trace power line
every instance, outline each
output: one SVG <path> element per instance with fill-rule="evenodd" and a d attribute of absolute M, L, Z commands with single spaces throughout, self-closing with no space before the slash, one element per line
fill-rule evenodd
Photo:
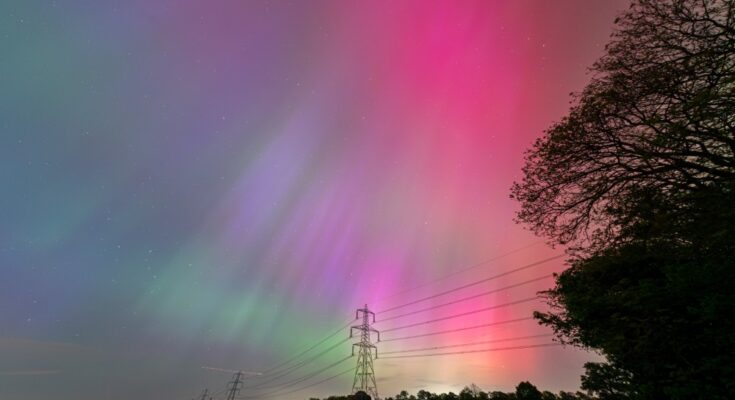
<path fill-rule="evenodd" d="M 220 372 L 225 372 L 234 373 L 241 372 L 245 375 L 252 376 L 259 376 L 263 374 L 259 372 L 250 372 L 238 370 L 227 369 L 214 367 L 206 366 L 202 366 L 201 368 L 206 370 Z"/>
<path fill-rule="evenodd" d="M 264 386 L 288 375 L 305 366 L 347 341 L 347 339 L 341 341 L 315 355 L 304 358 L 305 355 L 322 345 L 350 326 L 354 320 L 350 319 L 342 326 L 316 343 L 305 348 L 294 356 L 263 371 L 263 380 L 242 389 L 258 391 L 277 387 L 276 392 L 247 396 L 237 395 L 237 398 L 248 398 L 281 396 L 309 388 L 356 370 L 358 368 L 353 368 L 306 386 L 285 392 L 282 390 L 308 380 L 348 360 L 352 355 L 318 370 L 280 384 Z M 510 270 L 406 303 L 382 310 L 381 313 L 393 311 L 468 288 L 563 257 L 563 255 L 558 255 Z M 455 300 L 387 318 L 378 322 L 392 320 L 454 304 L 552 277 L 551 274 Z M 382 298 L 386 299 L 424 287 L 486 264 L 490 262 L 533 246 L 541 242 L 537 242 L 483 261 L 433 280 Z M 431 336 L 529 320 L 533 317 L 526 317 L 428 333 L 387 339 L 381 341 L 388 342 Z M 497 305 L 463 313 L 388 329 L 387 332 L 394 331 L 459 317 L 493 309 L 535 300 L 538 298 L 534 297 L 509 303 Z M 499 339 L 399 351 L 389 352 L 385 354 L 398 354 L 467 346 L 496 342 L 518 340 L 549 335 L 536 335 L 524 337 Z M 419 354 L 384 357 L 394 358 L 422 357 L 524 348 L 521 346 L 512 348 L 499 348 L 441 353 Z M 214 394 L 219 397 L 223 390 Z M 538 345 L 530 347 L 541 347 L 546 345 Z"/>
<path fill-rule="evenodd" d="M 379 358 L 382 359 L 412 358 L 425 357 L 436 356 L 453 355 L 473 353 L 490 352 L 497 351 L 514 350 L 557 346 L 564 345 L 560 343 L 547 343 L 545 344 L 541 344 L 522 346 L 483 349 L 451 352 L 411 355 L 388 356 Z"/>
<path fill-rule="evenodd" d="M 428 311 L 462 302 L 506 290 L 553 277 L 553 274 L 549 274 L 543 276 L 515 284 L 491 290 L 474 295 L 462 298 L 441 304 L 428 307 L 411 312 L 389 317 L 384 319 L 380 319 L 377 323 L 388 321 L 423 312 Z"/>
<path fill-rule="evenodd" d="M 552 334 L 540 334 L 536 335 L 532 335 L 517 337 L 505 338 L 488 340 L 457 344 L 440 346 L 429 347 L 412 349 L 391 351 L 384 351 L 380 353 L 384 355 L 389 354 L 395 354 L 416 352 L 423 351 L 444 349 L 449 348 L 464 347 L 476 345 L 512 341 L 517 341 L 537 338 L 544 337 L 549 337 L 554 335 Z"/>
<path fill-rule="evenodd" d="M 280 390 L 297 384 L 312 378 L 313 377 L 318 375 L 323 372 L 332 368 L 348 360 L 354 356 L 350 355 L 342 359 L 319 370 L 301 377 L 285 383 L 281 385 L 279 385 L 280 389 L 270 393 L 258 394 L 251 396 L 247 396 L 248 398 L 257 397 L 269 397 L 272 395 L 277 394 Z"/>
<path fill-rule="evenodd" d="M 417 338 L 437 335 L 462 331 L 477 329 L 485 327 L 518 322 L 529 320 L 533 320 L 533 317 L 524 317 L 515 319 L 500 321 L 489 323 L 454 329 L 442 331 L 433 332 L 422 334 L 417 335 L 394 338 L 388 339 L 382 339 L 381 342 L 387 342 L 405 340 Z"/>
<path fill-rule="evenodd" d="M 351 355 L 344 358 L 321 369 L 316 371 L 294 380 L 293 380 L 278 386 L 282 389 L 290 387 L 294 385 L 305 381 L 311 378 L 320 374 L 325 371 L 330 369 L 354 357 Z"/>
<path fill-rule="evenodd" d="M 315 344 L 307 348 L 295 356 L 268 369 L 262 372 L 264 376 L 274 372 L 281 367 L 288 364 L 322 344 L 324 343 L 341 332 L 352 324 L 354 320 L 350 319 L 349 321 L 332 333 Z"/>
<path fill-rule="evenodd" d="M 212 400 L 212 397 L 209 392 L 208 388 L 205 388 L 202 393 L 199 400 Z"/>
<path fill-rule="evenodd" d="M 496 305 L 461 313 L 443 317 L 425 321 L 410 324 L 396 327 L 388 329 L 383 329 L 382 332 L 390 332 L 436 322 L 457 318 L 469 315 L 491 310 L 508 306 L 520 304 L 532 301 L 538 300 L 540 298 L 537 296 L 519 300 L 512 302 Z"/>
<path fill-rule="evenodd" d="M 260 396 L 240 397 L 244 399 L 249 398 L 253 398 L 258 397 L 256 398 L 279 396 L 287 395 L 289 394 L 304 390 L 336 378 L 351 372 L 357 368 L 353 367 L 349 369 L 327 378 L 300 388 L 296 389 L 283 393 L 279 393 L 267 395 Z"/>
<path fill-rule="evenodd" d="M 348 337 L 328 348 L 323 351 L 292 366 L 284 370 L 279 372 L 274 376 L 272 378 L 247 387 L 247 389 L 253 389 L 257 388 L 264 389 L 262 386 L 270 382 L 272 382 L 281 378 L 288 375 L 294 371 L 315 360 L 332 350 L 336 348 L 340 345 L 346 342 L 351 338 Z M 264 387 L 268 389 L 268 386 Z"/>
<path fill-rule="evenodd" d="M 564 257 L 564 255 L 562 254 L 522 266 L 496 275 L 476 281 L 426 297 L 406 303 L 379 311 L 376 313 L 384 313 L 405 307 L 438 297 L 474 286 L 517 272 L 534 267 L 559 258 Z"/>
<path fill-rule="evenodd" d="M 281 390 L 292 386 L 307 380 L 319 374 L 340 364 L 352 358 L 352 356 L 348 356 L 328 366 L 316 371 L 284 383 L 277 386 L 279 389 L 272 393 L 275 393 Z M 268 395 L 271 393 L 262 393 L 253 395 L 254 396 Z"/>
<path fill-rule="evenodd" d="M 228 390 L 230 389 L 226 387 L 226 388 L 219 391 L 211 395 L 212 398 L 215 399 L 219 397 L 222 394 Z"/>
<path fill-rule="evenodd" d="M 416 286 L 400 291 L 384 297 L 378 300 L 379 301 L 391 298 L 432 284 L 444 280 L 472 269 L 477 268 L 491 262 L 534 246 L 543 242 L 544 241 L 537 241 L 530 244 L 523 246 L 502 254 L 489 258 L 466 267 L 430 281 L 425 282 Z"/>

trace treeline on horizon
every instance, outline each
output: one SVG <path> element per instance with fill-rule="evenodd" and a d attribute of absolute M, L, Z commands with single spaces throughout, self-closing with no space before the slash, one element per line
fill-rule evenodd
<path fill-rule="evenodd" d="M 518 383 L 514 392 L 491 391 L 487 392 L 482 390 L 474 384 L 467 386 L 458 393 L 450 392 L 437 394 L 424 390 L 420 390 L 415 394 L 410 394 L 404 390 L 392 397 L 385 397 L 380 400 L 597 400 L 597 398 L 588 395 L 579 391 L 575 393 L 562 391 L 557 394 L 547 391 L 541 391 L 534 385 L 526 381 Z M 331 396 L 321 399 L 312 397 L 308 400 L 355 400 L 355 396 L 351 395 L 344 396 Z"/>

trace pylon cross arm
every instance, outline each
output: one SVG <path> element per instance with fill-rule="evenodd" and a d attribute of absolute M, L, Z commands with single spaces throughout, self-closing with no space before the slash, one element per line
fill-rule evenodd
<path fill-rule="evenodd" d="M 366 306 L 365 309 L 360 309 L 356 310 L 355 319 L 359 319 L 359 314 L 362 313 L 363 313 L 363 315 L 367 314 L 372 316 L 373 323 L 375 323 L 375 313 L 371 311 L 368 310 Z"/>
<path fill-rule="evenodd" d="M 356 329 L 360 331 L 365 331 L 366 329 L 365 327 L 361 325 L 357 325 L 359 326 L 352 326 L 350 329 L 350 336 L 348 337 L 352 338 L 353 336 L 353 330 Z M 369 328 L 368 328 L 367 329 L 371 329 Z"/>

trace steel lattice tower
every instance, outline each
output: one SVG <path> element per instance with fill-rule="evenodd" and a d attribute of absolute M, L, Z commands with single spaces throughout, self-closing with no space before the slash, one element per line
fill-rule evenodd
<path fill-rule="evenodd" d="M 205 388 L 201 395 L 200 400 L 210 400 L 211 398 L 211 396 L 209 396 L 209 392 L 208 389 Z"/>
<path fill-rule="evenodd" d="M 359 347 L 358 352 L 357 365 L 352 390 L 353 394 L 359 391 L 363 391 L 369 395 L 375 400 L 379 399 L 373 364 L 373 349 L 375 352 L 375 359 L 379 358 L 377 348 L 371 341 L 371 332 L 376 332 L 379 343 L 380 337 L 379 332 L 371 327 L 369 315 L 372 314 L 372 322 L 375 323 L 375 314 L 369 310 L 367 304 L 363 308 L 356 310 L 356 318 L 357 320 L 362 312 L 362 324 L 357 326 L 352 326 L 350 330 L 350 337 L 353 337 L 353 330 L 361 330 L 360 343 L 354 343 L 352 347 L 352 354 L 354 357 L 355 346 Z"/>
<path fill-rule="evenodd" d="M 242 371 L 237 371 L 233 376 L 233 380 L 227 385 L 229 386 L 228 391 L 227 400 L 235 400 L 241 389 L 243 384 L 242 381 L 243 375 L 244 375 Z"/>

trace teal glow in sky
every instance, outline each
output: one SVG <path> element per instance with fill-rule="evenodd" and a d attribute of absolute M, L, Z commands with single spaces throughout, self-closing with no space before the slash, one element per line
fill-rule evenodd
<path fill-rule="evenodd" d="M 332 331 L 365 303 L 379 309 L 558 254 L 541 243 L 440 283 L 384 300 L 387 295 L 538 241 L 511 220 L 517 206 L 508 197 L 508 188 L 520 175 L 523 150 L 567 110 L 570 92 L 584 87 L 586 68 L 601 54 L 622 1 L 368 1 L 10 1 L 0 3 L 0 342 L 0 396 L 3 400 L 70 399 L 193 398 L 205 385 L 218 391 L 230 376 L 200 369 L 204 365 L 262 371 Z M 582 363 L 593 356 L 569 348 L 538 349 L 377 363 L 381 392 L 391 395 L 402 389 L 458 390 L 472 382 L 487 390 L 508 390 L 523 379 L 549 390 L 577 389 Z M 544 333 L 533 321 L 404 344 L 409 347 Z M 530 303 L 431 325 L 426 331 L 526 316 L 542 305 Z M 455 306 L 430 316 L 447 315 L 526 297 L 549 286 L 548 280 Z M 492 282 L 478 292 L 563 269 L 560 260 Z M 293 397 L 347 393 L 352 377 L 346 376 Z M 350 352 L 347 345 L 324 360 L 336 361 Z M 405 346 L 384 344 L 385 352 Z"/>

